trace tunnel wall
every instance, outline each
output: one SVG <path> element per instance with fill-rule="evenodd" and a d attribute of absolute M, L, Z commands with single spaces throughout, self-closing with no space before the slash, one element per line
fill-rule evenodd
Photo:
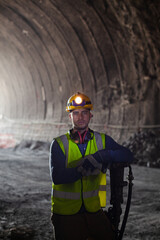
<path fill-rule="evenodd" d="M 54 137 L 65 132 L 70 127 L 68 117 L 65 111 L 66 100 L 76 91 L 82 91 L 90 97 L 94 105 L 93 118 L 91 125 L 94 129 L 109 133 L 120 142 L 139 129 L 159 128 L 160 120 L 159 107 L 160 101 L 160 56 L 159 52 L 160 46 L 160 5 L 159 1 L 126 1 L 108 1 L 96 0 L 92 1 L 76 0 L 43 0 L 18 0 L 12 1 L 6 0 L 0 2 L 0 49 L 1 53 L 0 62 L 0 127 L 1 135 L 7 134 L 12 136 L 14 140 L 26 138 L 35 139 L 50 140 Z"/>

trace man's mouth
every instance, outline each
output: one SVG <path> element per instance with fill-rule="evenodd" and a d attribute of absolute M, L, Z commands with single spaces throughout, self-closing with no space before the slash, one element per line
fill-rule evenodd
<path fill-rule="evenodd" d="M 86 123 L 83 121 L 78 121 L 78 125 L 79 123 L 80 125 Z"/>

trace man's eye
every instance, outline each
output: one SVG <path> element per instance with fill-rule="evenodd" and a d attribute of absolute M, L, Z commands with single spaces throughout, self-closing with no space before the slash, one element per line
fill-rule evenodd
<path fill-rule="evenodd" d="M 88 113 L 88 111 L 84 111 L 83 113 L 82 111 L 82 114 L 87 115 Z"/>
<path fill-rule="evenodd" d="M 73 112 L 74 115 L 78 115 L 80 113 L 77 112 Z"/>

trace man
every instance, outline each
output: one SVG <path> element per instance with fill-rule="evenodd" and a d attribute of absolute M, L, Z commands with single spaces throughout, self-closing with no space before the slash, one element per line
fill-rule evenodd
<path fill-rule="evenodd" d="M 69 117 L 72 123 L 73 128 L 67 133 L 53 140 L 50 150 L 50 169 L 52 181 L 52 221 L 55 231 L 56 240 L 85 240 L 89 239 L 100 240 L 110 240 L 114 239 L 114 232 L 111 223 L 102 209 L 102 208 L 106 206 L 106 170 L 113 162 L 131 162 L 133 157 L 130 151 L 117 143 L 109 136 L 101 133 L 95 132 L 88 127 L 89 122 L 93 115 L 90 111 L 94 108 L 89 98 L 85 95 L 78 92 L 69 98 L 67 104 L 66 111 L 69 112 Z"/>

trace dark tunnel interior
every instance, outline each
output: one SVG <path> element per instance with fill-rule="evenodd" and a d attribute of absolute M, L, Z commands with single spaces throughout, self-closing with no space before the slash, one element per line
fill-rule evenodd
<path fill-rule="evenodd" d="M 160 8 L 159 1 L 141 0 L 133 1 L 75 0 L 31 0 L 27 1 L 21 0 L 6 0 L 0 2 L 0 128 L 1 137 L 8 137 L 13 144 L 22 139 L 31 139 L 50 140 L 59 134 L 66 132 L 69 123 L 65 108 L 67 100 L 72 94 L 78 91 L 85 93 L 90 97 L 94 106 L 93 117 L 91 127 L 100 131 L 107 132 L 121 142 L 140 129 L 156 129 L 160 127 L 160 116 L 159 112 L 160 104 Z"/>

